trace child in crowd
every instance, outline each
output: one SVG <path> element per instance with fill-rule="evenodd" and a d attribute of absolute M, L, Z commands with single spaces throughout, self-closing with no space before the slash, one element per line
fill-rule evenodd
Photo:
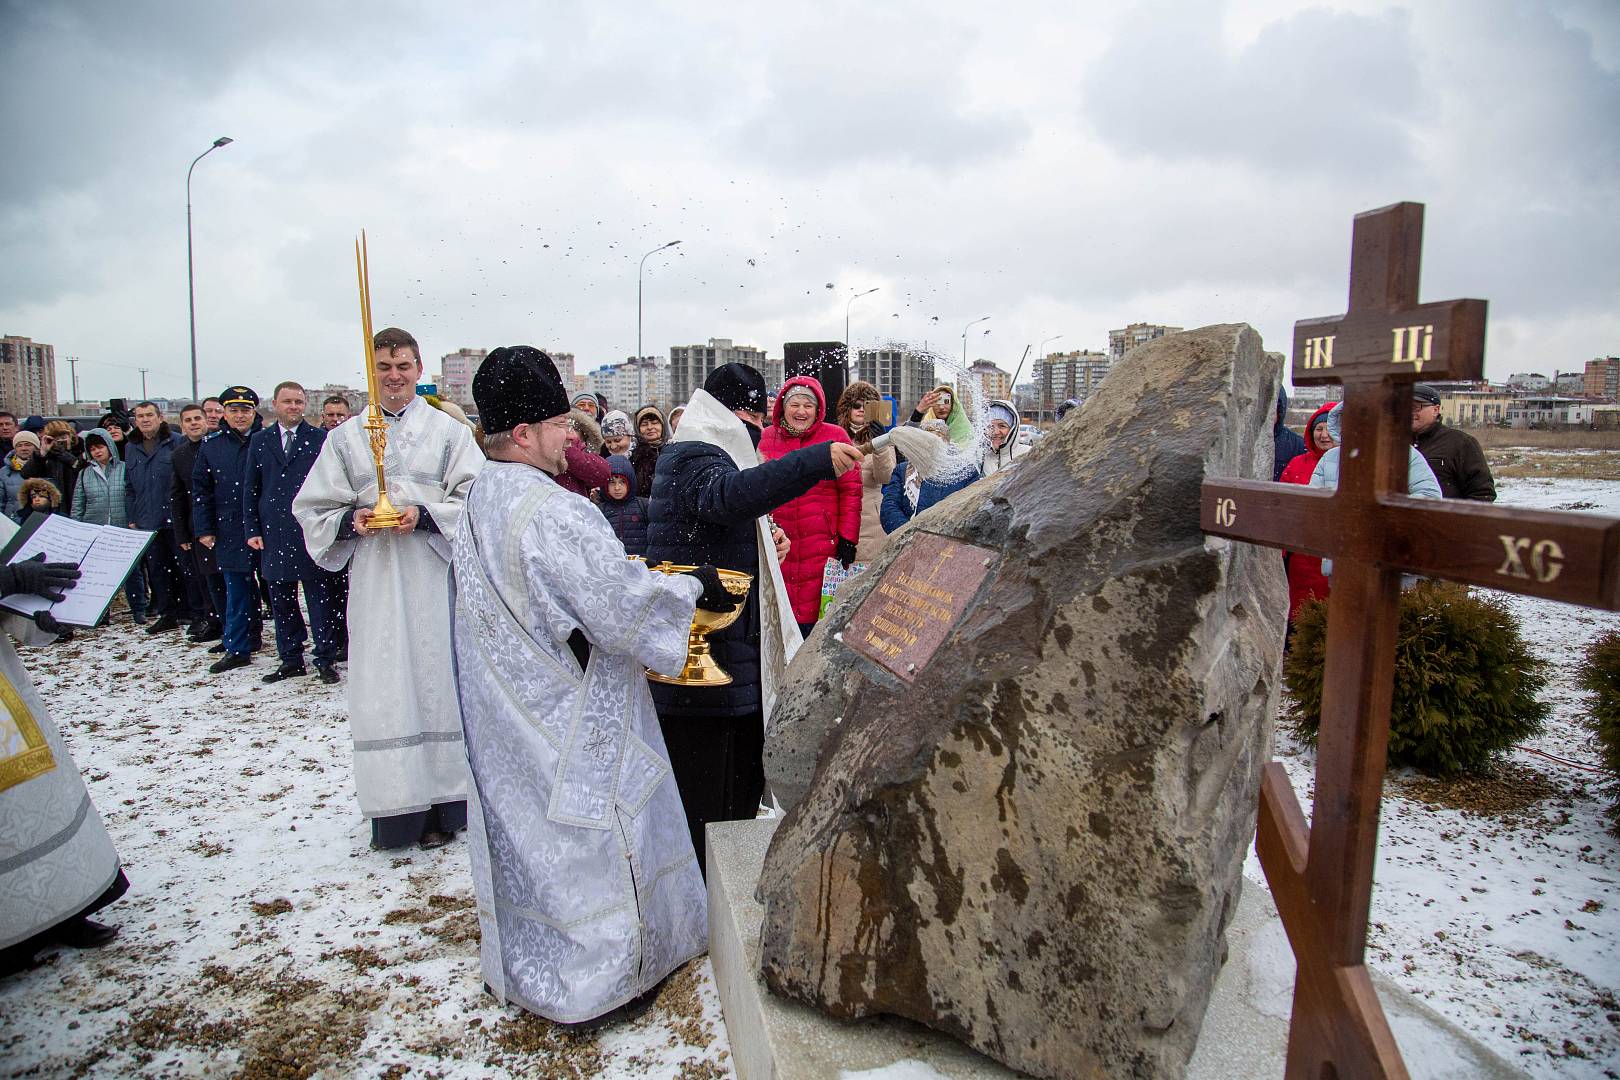
<path fill-rule="evenodd" d="M 19 502 L 21 507 L 20 520 L 25 521 L 33 512 L 50 513 L 61 513 L 62 496 L 54 484 L 48 480 L 40 478 L 31 478 L 23 482 L 19 494 Z"/>
<path fill-rule="evenodd" d="M 600 508 L 629 555 L 644 555 L 647 548 L 648 499 L 634 495 L 635 471 L 629 459 L 616 453 L 607 459 L 610 473 L 601 497 Z"/>

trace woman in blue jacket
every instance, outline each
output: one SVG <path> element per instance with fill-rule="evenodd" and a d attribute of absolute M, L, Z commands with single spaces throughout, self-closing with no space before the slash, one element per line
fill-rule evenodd
<path fill-rule="evenodd" d="M 937 479 L 922 478 L 911 462 L 902 460 L 897 465 L 890 479 L 883 487 L 879 521 L 886 533 L 892 533 L 910 521 L 912 517 L 980 479 L 980 475 L 976 468 L 964 469 L 960 475 Z M 944 420 L 930 419 L 924 421 L 919 427 L 936 435 L 949 444 L 950 440 L 949 428 Z"/>

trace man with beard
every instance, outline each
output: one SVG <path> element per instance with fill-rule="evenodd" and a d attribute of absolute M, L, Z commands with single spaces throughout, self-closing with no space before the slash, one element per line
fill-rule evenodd
<path fill-rule="evenodd" d="M 710 821 L 754 818 L 764 789 L 762 757 L 764 721 L 775 701 L 775 685 L 801 639 L 782 576 L 776 542 L 766 515 L 821 482 L 839 477 L 862 461 L 862 453 L 847 442 L 818 443 L 762 464 L 757 450 L 765 417 L 766 387 L 759 371 L 733 362 L 716 369 L 688 403 L 679 429 L 657 462 L 649 510 L 648 564 L 710 565 L 749 573 L 754 579 L 742 614 L 731 626 L 710 635 L 711 655 L 734 681 L 725 687 L 694 687 L 653 683 L 652 692 L 699 861 L 703 865 L 704 827 Z"/>
<path fill-rule="evenodd" d="M 670 773 L 644 670 L 678 672 L 684 664 L 694 605 L 729 612 L 737 605 L 712 566 L 668 576 L 630 559 L 593 505 L 554 482 L 564 468 L 570 406 L 551 360 L 529 345 L 491 351 L 472 383 L 491 459 L 470 487 L 465 517 L 454 541 L 456 683 L 473 784 L 469 844 L 480 917 L 484 982 L 493 994 L 565 1026 L 596 1025 L 645 1006 L 667 974 L 705 949 L 706 923 L 703 886 Z"/>
<path fill-rule="evenodd" d="M 383 850 L 418 843 L 425 849 L 444 845 L 467 823 L 467 767 L 454 688 L 450 683 L 449 538 L 459 526 L 467 490 L 485 460 L 468 427 L 414 394 L 422 371 L 419 345 L 406 331 L 390 327 L 373 336 L 373 368 L 388 439 L 383 464 L 389 497 L 404 518 L 398 527 L 380 530 L 368 528 L 378 496 L 376 472 L 366 425 L 369 409 L 330 432 L 292 507 L 315 563 L 330 572 L 351 568 L 348 615 L 355 647 L 350 654 L 348 700 L 359 807 L 372 824 L 372 847 Z"/>

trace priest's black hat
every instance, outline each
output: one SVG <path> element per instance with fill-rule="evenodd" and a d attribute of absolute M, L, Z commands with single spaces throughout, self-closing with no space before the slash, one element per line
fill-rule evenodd
<path fill-rule="evenodd" d="M 766 386 L 764 378 L 757 370 L 746 364 L 733 362 L 722 365 L 709 374 L 702 388 L 729 409 L 764 413 L 766 407 Z"/>
<path fill-rule="evenodd" d="M 482 428 L 488 434 L 507 432 L 520 424 L 540 422 L 569 413 L 570 399 L 551 357 L 532 346 L 521 345 L 498 348 L 489 353 L 475 375 L 472 387 L 474 402 L 478 409 Z"/>

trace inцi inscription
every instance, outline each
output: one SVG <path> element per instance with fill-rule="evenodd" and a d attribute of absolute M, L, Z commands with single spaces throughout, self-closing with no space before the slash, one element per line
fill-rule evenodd
<path fill-rule="evenodd" d="M 848 645 L 908 682 L 913 681 L 950 632 L 988 572 L 996 553 L 991 550 L 929 533 L 909 546 L 857 610 L 844 633 Z"/>

